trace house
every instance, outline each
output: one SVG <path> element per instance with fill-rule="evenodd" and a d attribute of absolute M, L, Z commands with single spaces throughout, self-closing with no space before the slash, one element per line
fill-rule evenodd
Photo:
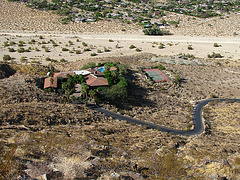
<path fill-rule="evenodd" d="M 96 75 L 92 74 L 88 75 L 86 78 L 86 82 L 88 86 L 93 87 L 104 87 L 109 85 L 107 79 L 103 77 L 97 77 Z"/>
<path fill-rule="evenodd" d="M 58 77 L 67 78 L 67 76 L 68 74 L 72 76 L 74 76 L 74 72 L 58 72 L 60 73 L 55 73 L 54 72 L 53 77 Z"/>
<path fill-rule="evenodd" d="M 47 88 L 57 88 L 57 77 L 48 77 L 50 78 L 46 78 L 44 82 L 44 89 Z"/>
<path fill-rule="evenodd" d="M 109 71 L 113 71 L 118 69 L 115 67 L 110 67 Z"/>
<path fill-rule="evenodd" d="M 98 77 L 104 77 L 104 73 L 97 70 L 98 69 L 93 68 L 92 69 L 88 69 L 89 72 L 92 72 L 90 73 Z"/>
<path fill-rule="evenodd" d="M 81 70 L 77 71 L 73 71 L 74 73 L 75 74 L 85 76 L 91 74 L 91 72 L 86 70 Z"/>

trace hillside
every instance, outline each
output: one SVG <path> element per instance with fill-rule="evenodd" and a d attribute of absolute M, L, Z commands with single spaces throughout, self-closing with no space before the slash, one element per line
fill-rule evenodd
<path fill-rule="evenodd" d="M 0 80 L 1 108 L 1 125 L 0 129 L 1 141 L 1 159 L 0 170 L 2 179 L 17 177 L 20 173 L 24 177 L 29 177 L 41 179 L 46 177 L 66 179 L 83 178 L 103 179 L 110 178 L 133 179 L 183 178 L 187 176 L 191 178 L 206 178 L 220 177 L 237 178 L 239 151 L 237 147 L 239 143 L 237 136 L 238 128 L 233 121 L 225 128 L 225 119 L 231 118 L 235 122 L 238 117 L 239 104 L 223 104 L 213 103 L 204 111 L 206 120 L 210 123 L 205 133 L 192 137 L 180 137 L 117 120 L 107 117 L 80 104 L 64 103 L 63 99 L 54 93 L 45 92 L 41 89 L 42 85 L 41 75 L 32 75 L 24 73 L 27 69 L 18 67 L 22 72 L 18 72 L 12 76 Z M 162 94 L 160 96 L 168 99 L 162 103 L 168 102 L 160 112 L 165 108 L 171 107 L 170 113 L 164 122 L 166 126 L 180 120 L 184 120 L 184 117 L 176 116 L 175 108 L 177 111 L 180 102 L 187 102 L 176 96 L 167 98 L 172 89 L 166 95 Z M 143 108 L 140 112 L 144 115 L 148 113 L 152 114 L 156 109 L 147 110 Z M 151 100 L 154 95 L 146 93 L 145 97 Z M 228 131 L 236 130 L 235 135 Z M 216 148 L 211 147 L 213 142 Z M 221 156 L 217 156 L 220 152 Z"/>

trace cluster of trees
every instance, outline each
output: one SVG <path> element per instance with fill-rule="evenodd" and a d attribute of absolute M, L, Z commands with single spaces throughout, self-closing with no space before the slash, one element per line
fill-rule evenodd
<path fill-rule="evenodd" d="M 79 98 L 85 102 L 86 102 L 93 99 L 97 102 L 102 102 L 106 101 L 112 103 L 116 103 L 116 100 L 121 100 L 119 101 L 125 100 L 128 95 L 128 88 L 129 84 L 127 80 L 124 76 L 128 73 L 128 69 L 127 65 L 118 63 L 98 63 L 98 66 L 97 64 L 93 62 L 88 62 L 90 63 L 84 65 L 84 68 L 93 68 L 97 67 L 104 66 L 104 76 L 107 80 L 108 81 L 109 87 L 100 87 L 96 89 L 91 88 L 87 85 L 85 80 L 83 76 L 81 75 L 76 75 L 72 76 L 68 74 L 67 79 L 60 77 L 58 77 L 58 87 L 56 91 L 58 93 L 62 95 L 65 94 L 67 99 L 68 98 L 75 92 L 75 85 L 80 83 L 81 87 L 81 92 L 82 96 Z M 53 66 L 51 66 L 50 69 L 50 75 L 49 75 L 51 78 L 55 71 Z M 115 67 L 117 69 L 115 70 L 109 71 L 111 67 Z M 71 96 L 72 101 L 75 101 L 75 97 Z M 46 89 L 49 91 L 52 91 L 51 87 L 50 89 Z"/>
<path fill-rule="evenodd" d="M 60 89 L 57 91 L 61 93 L 64 92 L 65 92 L 66 96 L 68 97 L 72 94 L 74 93 L 75 89 L 75 84 L 81 84 L 81 85 L 86 82 L 85 81 L 82 75 L 78 75 L 74 74 L 74 76 L 72 76 L 68 74 L 67 76 L 67 80 L 66 82 L 63 78 L 59 77 L 58 80 L 58 81 L 61 85 Z"/>
<path fill-rule="evenodd" d="M 172 35 L 169 31 L 158 29 L 160 28 L 153 27 L 155 28 L 148 28 L 143 30 L 143 33 L 146 35 L 153 35 L 157 36 L 168 35 Z"/>
<path fill-rule="evenodd" d="M 124 77 L 128 71 L 128 69 L 127 65 L 122 64 L 118 63 L 106 63 L 105 65 L 104 63 L 105 72 L 104 70 L 105 78 L 108 80 L 109 88 L 101 87 L 98 88 L 97 91 L 99 99 L 103 101 L 108 101 L 115 104 L 118 103 L 115 101 L 122 101 L 126 99 L 128 95 L 128 88 L 129 84 L 126 78 Z M 111 66 L 112 67 L 116 67 L 118 69 L 111 71 L 110 70 Z"/>
<path fill-rule="evenodd" d="M 236 12 L 240 10 L 240 2 L 238 1 L 233 1 L 229 2 L 225 1 L 226 2 L 220 1 L 217 3 L 216 3 L 213 1 L 208 1 L 196 0 L 188 1 L 187 3 L 184 1 L 170 0 L 166 6 L 161 6 L 160 9 L 164 10 L 193 16 L 198 17 L 205 18 L 217 16 L 221 15 L 215 12 L 219 10 L 223 12 L 236 11 Z"/>

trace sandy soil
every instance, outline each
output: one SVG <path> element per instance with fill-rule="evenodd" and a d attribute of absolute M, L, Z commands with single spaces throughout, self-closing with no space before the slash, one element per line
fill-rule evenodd
<path fill-rule="evenodd" d="M 110 34 L 100 35 L 67 34 L 54 34 L 34 33 L 25 32 L 21 33 L 4 33 L 0 34 L 0 55 L 1 61 L 4 54 L 9 54 L 15 61 L 19 63 L 21 57 L 26 56 L 29 63 L 32 60 L 36 60 L 43 64 L 49 64 L 44 60 L 48 57 L 52 59 L 59 60 L 63 58 L 68 61 L 81 61 L 92 57 L 91 54 L 96 53 L 98 58 L 131 55 L 143 53 L 150 53 L 162 56 L 169 55 L 173 56 L 182 53 L 188 54 L 188 53 L 200 58 L 207 58 L 207 54 L 218 53 L 224 56 L 224 59 L 239 61 L 240 53 L 240 38 L 229 38 L 225 37 L 219 38 L 188 37 L 178 36 L 167 36 L 161 37 L 145 36 L 141 34 L 109 35 Z M 19 41 L 24 41 L 25 43 L 23 47 L 25 49 L 32 48 L 31 52 L 17 53 L 19 52 L 9 52 L 9 48 L 19 49 L 18 45 Z M 12 46 L 3 47 L 3 43 L 7 41 L 14 41 L 16 44 Z M 159 49 L 160 43 L 165 45 L 165 49 Z M 28 44 L 32 39 L 36 40 L 35 44 Z M 213 43 L 218 43 L 222 47 L 214 47 Z M 59 46 L 54 47 L 50 40 L 52 40 Z M 192 45 L 193 50 L 188 50 L 188 45 Z M 45 52 L 44 46 L 48 48 L 50 52 Z M 87 43 L 87 48 L 82 45 L 83 42 Z M 137 47 L 133 49 L 128 48 L 132 45 Z M 81 51 L 81 54 L 76 54 L 77 49 Z M 44 39 L 39 39 L 39 35 L 43 35 Z M 62 48 L 66 48 L 70 51 L 62 51 Z M 104 49 L 110 49 L 110 52 L 104 52 Z M 137 52 L 136 48 L 141 49 L 141 52 Z M 36 47 L 41 51 L 34 51 Z M 88 48 L 92 51 L 83 51 Z M 72 45 L 68 44 L 70 40 L 73 44 Z M 109 42 L 110 38 L 114 42 Z M 102 53 L 98 53 L 100 49 Z"/>
<path fill-rule="evenodd" d="M 238 61 L 240 56 L 240 35 L 233 36 L 233 32 L 240 32 L 239 28 L 240 14 L 233 14 L 227 15 L 222 18 L 218 17 L 209 19 L 203 19 L 170 13 L 164 18 L 168 21 L 173 20 L 180 20 L 179 28 L 169 27 L 174 34 L 173 36 L 156 37 L 143 35 L 141 28 L 137 25 L 132 24 L 128 25 L 117 21 L 99 21 L 95 23 L 70 23 L 66 25 L 61 24 L 61 17 L 53 13 L 34 9 L 28 8 L 22 3 L 10 2 L 3 0 L 0 3 L 0 46 L 8 39 L 16 42 L 20 41 L 29 42 L 32 38 L 38 42 L 33 45 L 25 44 L 24 48 L 30 48 L 35 49 L 36 47 L 41 50 L 38 52 L 32 50 L 28 53 L 8 52 L 8 47 L 0 47 L 0 61 L 5 53 L 14 58 L 14 61 L 18 62 L 22 56 L 27 57 L 29 63 L 33 60 L 38 61 L 43 64 L 49 64 L 44 60 L 48 57 L 57 60 L 64 59 L 68 61 L 73 61 L 84 60 L 90 58 L 92 53 L 96 53 L 98 58 L 130 55 L 144 53 L 151 53 L 162 56 L 169 55 L 176 55 L 180 53 L 193 54 L 195 57 L 206 58 L 208 54 L 219 53 L 224 56 L 224 59 L 228 59 Z M 50 52 L 46 52 L 42 47 L 42 41 L 48 42 L 52 38 L 59 46 L 54 48 L 50 42 L 44 45 L 49 48 Z M 87 52 L 83 52 L 87 47 L 82 46 L 83 41 L 87 43 L 91 51 Z M 136 49 L 128 49 L 132 44 L 141 50 L 141 52 L 136 52 Z M 109 52 L 98 53 L 99 50 L 104 51 L 104 48 L 112 50 Z M 62 51 L 63 47 L 68 48 L 72 53 Z M 158 49 L 160 43 L 165 45 L 164 49 Z M 218 43 L 221 47 L 213 47 L 213 43 Z M 76 54 L 74 50 L 81 50 L 82 54 Z M 41 41 L 37 35 L 43 35 L 44 39 Z M 67 46 L 69 40 L 73 42 L 73 45 Z M 188 45 L 192 45 L 193 50 L 188 50 Z M 10 48 L 19 49 L 17 45 Z M 115 42 L 108 42 L 110 38 Z M 79 42 L 75 41 L 79 38 Z M 122 31 L 123 28 L 127 31 Z M 216 36 L 222 36 L 221 38 Z"/>

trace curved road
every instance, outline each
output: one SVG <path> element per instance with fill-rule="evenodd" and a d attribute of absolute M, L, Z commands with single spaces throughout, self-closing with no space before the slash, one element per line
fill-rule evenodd
<path fill-rule="evenodd" d="M 149 128 L 155 129 L 160 131 L 165 132 L 172 133 L 176 135 L 186 135 L 190 136 L 193 135 L 200 134 L 203 132 L 204 128 L 202 118 L 202 108 L 210 102 L 213 101 L 228 101 L 235 102 L 240 101 L 240 99 L 208 99 L 200 101 L 199 102 L 194 108 L 193 113 L 193 119 L 194 129 L 192 130 L 187 131 L 181 130 L 177 130 L 154 124 L 139 120 L 135 119 L 125 116 L 121 115 L 105 109 L 99 107 L 95 107 L 91 108 L 93 109 L 105 114 L 105 115 L 110 116 L 116 119 L 128 121 L 128 122 L 143 125 L 141 126 L 146 126 Z"/>

